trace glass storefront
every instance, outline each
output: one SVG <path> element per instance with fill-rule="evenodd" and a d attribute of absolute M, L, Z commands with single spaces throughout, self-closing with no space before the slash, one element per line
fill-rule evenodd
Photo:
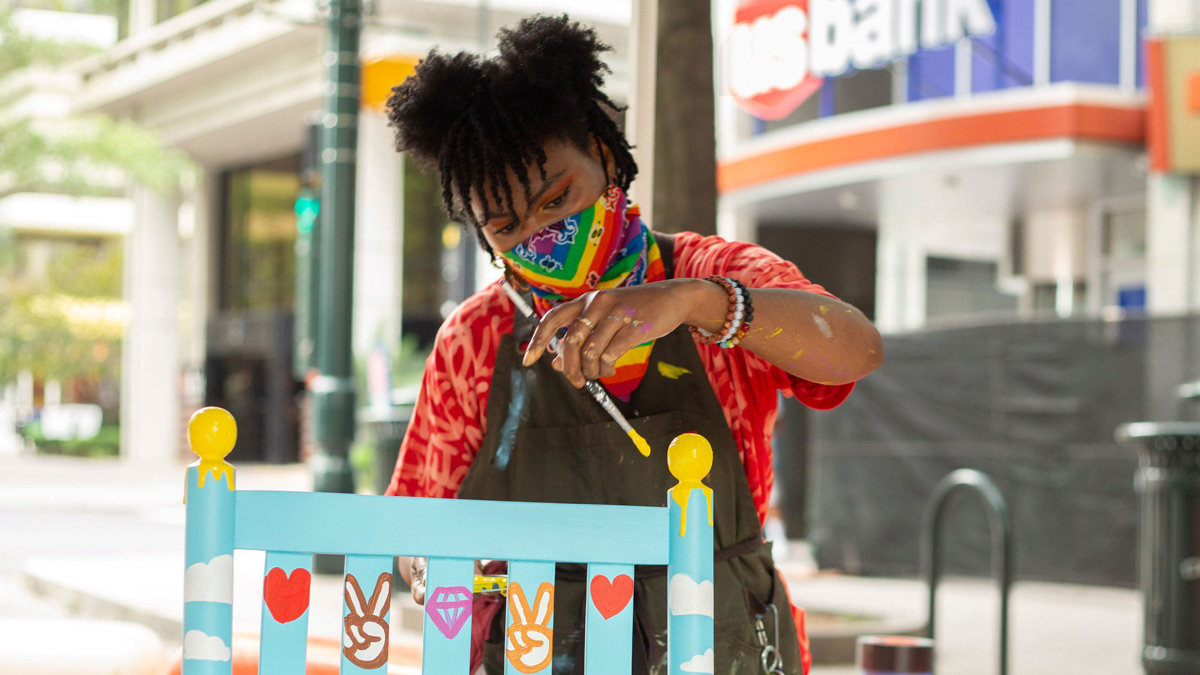
<path fill-rule="evenodd" d="M 223 177 L 223 210 L 220 265 L 220 284 L 219 305 L 221 310 L 291 310 L 294 303 L 296 220 L 294 204 L 301 187 L 299 154 L 277 160 L 226 172 Z"/>

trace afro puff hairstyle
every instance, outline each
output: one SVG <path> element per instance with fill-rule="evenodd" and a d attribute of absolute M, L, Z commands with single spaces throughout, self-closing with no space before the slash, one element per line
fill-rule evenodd
<path fill-rule="evenodd" d="M 396 150 L 409 153 L 423 170 L 438 172 L 444 209 L 454 221 L 473 227 L 480 244 L 489 254 L 494 253 L 482 235 L 481 225 L 467 207 L 473 194 L 489 192 L 500 203 L 515 211 L 512 189 L 506 177 L 509 169 L 517 176 L 529 200 L 532 190 L 528 166 L 536 166 L 545 179 L 545 143 L 554 140 L 570 141 L 585 151 L 591 142 L 608 146 L 614 161 L 610 178 L 625 190 L 638 172 L 629 143 L 613 117 L 623 110 L 601 91 L 608 69 L 599 56 L 612 48 L 598 40 L 596 32 L 562 16 L 538 16 L 522 20 L 517 26 L 499 31 L 499 55 L 488 60 L 467 52 L 449 55 L 434 50 L 416 66 L 415 74 L 393 89 L 387 104 L 388 124 L 394 129 Z"/>

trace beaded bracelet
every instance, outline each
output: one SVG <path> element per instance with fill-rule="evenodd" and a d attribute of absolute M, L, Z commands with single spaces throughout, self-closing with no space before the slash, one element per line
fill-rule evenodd
<path fill-rule="evenodd" d="M 739 296 L 745 308 L 739 312 L 743 315 L 739 324 L 734 331 L 730 331 L 731 335 L 721 342 L 719 344 L 721 348 L 727 349 L 737 345 L 745 336 L 749 332 L 749 328 L 753 319 L 753 303 L 747 288 L 741 282 L 731 279 L 740 292 Z"/>
<path fill-rule="evenodd" d="M 723 348 L 729 348 L 738 344 L 744 337 L 753 318 L 753 304 L 748 291 L 744 285 L 734 279 L 713 275 L 705 279 L 724 287 L 729 297 L 729 307 L 722 330 L 718 333 L 711 333 L 699 327 L 692 326 L 688 328 L 695 339 L 702 344 L 716 344 Z"/>

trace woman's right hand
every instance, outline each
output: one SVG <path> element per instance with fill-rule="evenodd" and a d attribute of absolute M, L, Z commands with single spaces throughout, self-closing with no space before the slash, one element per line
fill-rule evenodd
<path fill-rule="evenodd" d="M 406 583 L 410 586 L 413 599 L 419 605 L 423 605 L 426 597 L 426 583 L 427 557 L 414 557 L 408 558 L 400 557 L 399 564 L 399 570 Z M 474 575 L 482 575 L 482 564 L 477 559 L 474 563 Z"/>
<path fill-rule="evenodd" d="M 412 557 L 406 559 L 402 558 L 399 562 L 399 570 L 406 583 L 410 586 L 414 601 L 419 605 L 424 605 L 426 591 L 425 584 L 427 564 L 427 557 Z"/>

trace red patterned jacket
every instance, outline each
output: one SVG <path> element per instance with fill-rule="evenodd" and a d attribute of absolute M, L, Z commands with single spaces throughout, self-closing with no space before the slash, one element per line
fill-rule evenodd
<path fill-rule="evenodd" d="M 496 355 L 501 336 L 513 331 L 513 305 L 496 283 L 468 298 L 442 325 L 427 363 L 416 405 L 387 494 L 392 495 L 454 498 L 482 442 L 486 424 L 485 414 Z M 823 410 L 838 406 L 849 394 L 854 385 L 821 385 L 797 378 L 742 348 L 722 349 L 715 345 L 697 345 L 699 356 L 737 444 L 760 521 L 764 521 L 774 480 L 771 439 L 777 414 L 777 392 L 793 396 L 810 407 Z M 829 295 L 822 287 L 807 280 L 794 265 L 759 246 L 689 233 L 675 235 L 674 256 L 675 278 L 703 278 L 713 274 L 735 278 L 750 288 L 793 288 Z M 803 611 L 793 607 L 804 651 L 805 673 L 809 664 Z"/>

